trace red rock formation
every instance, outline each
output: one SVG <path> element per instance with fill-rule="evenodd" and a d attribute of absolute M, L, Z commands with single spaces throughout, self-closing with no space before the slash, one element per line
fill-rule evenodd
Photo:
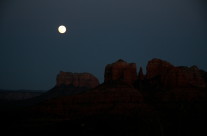
<path fill-rule="evenodd" d="M 146 77 L 147 79 L 151 79 L 164 74 L 169 73 L 167 72 L 175 67 L 171 64 L 165 61 L 158 59 L 153 59 L 149 61 L 147 67 L 147 73 Z"/>
<path fill-rule="evenodd" d="M 204 88 L 206 86 L 205 83 L 204 79 L 203 79 L 199 69 L 195 66 L 189 68 L 187 67 L 179 67 L 173 68 L 173 69 L 169 71 L 169 73 L 164 76 L 163 76 L 162 80 L 163 84 L 169 87 L 195 87 Z"/>
<path fill-rule="evenodd" d="M 105 76 L 105 83 L 113 81 L 122 81 L 129 84 L 133 84 L 136 81 L 137 77 L 136 64 L 134 63 L 128 63 L 122 60 L 118 60 L 117 62 L 110 64 L 108 64 L 105 68 L 105 73 L 104 78 Z"/>
<path fill-rule="evenodd" d="M 73 85 L 75 87 L 80 87 L 93 88 L 99 85 L 99 82 L 97 78 L 91 74 L 89 73 L 79 73 L 63 72 L 62 71 L 57 75 L 56 82 L 56 86 L 67 85 L 65 86 L 69 85 Z"/>
<path fill-rule="evenodd" d="M 143 73 L 142 67 L 141 66 L 138 74 L 138 80 L 144 80 L 145 76 Z"/>
<path fill-rule="evenodd" d="M 147 67 L 147 73 L 146 78 L 151 81 L 152 84 L 157 84 L 158 82 L 161 86 L 162 87 L 170 88 L 185 87 L 199 87 L 203 88 L 206 86 L 203 78 L 200 71 L 197 67 L 194 66 L 189 68 L 190 67 L 176 67 L 169 63 L 165 61 L 158 59 L 154 59 L 150 61 L 149 60 Z"/>

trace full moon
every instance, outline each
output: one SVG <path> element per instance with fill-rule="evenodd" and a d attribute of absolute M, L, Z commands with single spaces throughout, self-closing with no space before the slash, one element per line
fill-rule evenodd
<path fill-rule="evenodd" d="M 63 33 L 62 34 L 66 32 L 66 27 L 63 25 L 59 26 L 58 29 L 59 33 Z"/>

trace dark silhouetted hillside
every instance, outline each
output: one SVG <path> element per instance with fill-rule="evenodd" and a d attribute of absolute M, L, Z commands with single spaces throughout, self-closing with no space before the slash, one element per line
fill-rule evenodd
<path fill-rule="evenodd" d="M 24 135 L 37 135 L 41 134 L 46 135 L 52 135 L 50 134 L 61 135 L 65 134 L 72 135 L 99 135 L 104 136 L 108 135 L 129 136 L 155 136 L 153 135 L 168 136 L 205 135 L 206 114 L 207 100 L 207 79 L 206 72 L 194 66 L 190 67 L 179 66 L 175 66 L 166 61 L 159 59 L 153 59 L 148 62 L 147 67 L 146 75 L 143 75 L 142 68 L 137 72 L 136 63 L 128 63 L 123 60 L 119 60 L 106 66 L 104 75 L 105 79 L 103 83 L 99 85 L 97 78 L 88 73 L 80 74 L 76 74 L 65 72 L 60 72 L 57 77 L 57 82 L 55 87 L 40 96 L 36 97 L 24 102 L 33 103 L 28 106 L 22 106 L 8 109 L 4 111 L 3 117 L 3 122 L 8 125 L 7 130 L 15 130 L 15 134 Z"/>

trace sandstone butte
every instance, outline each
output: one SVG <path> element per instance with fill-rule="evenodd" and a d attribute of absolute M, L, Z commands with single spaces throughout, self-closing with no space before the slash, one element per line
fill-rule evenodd
<path fill-rule="evenodd" d="M 59 71 L 61 72 L 57 75 L 56 80 L 56 86 L 66 85 L 67 86 L 71 85 L 75 87 L 79 87 L 94 88 L 99 85 L 99 82 L 97 78 L 93 75 L 89 73 L 75 73 L 67 72 Z"/>
<path fill-rule="evenodd" d="M 147 80 L 153 84 L 159 84 L 160 87 L 169 88 L 190 87 L 205 88 L 206 86 L 206 84 L 200 69 L 199 69 L 195 66 L 190 67 L 178 66 L 179 67 L 174 66 L 168 62 L 158 59 L 153 59 L 147 63 L 147 69 L 146 80 Z"/>
<path fill-rule="evenodd" d="M 116 81 L 122 81 L 129 84 L 133 84 L 136 80 L 137 79 L 137 75 L 136 64 L 134 63 L 128 63 L 120 59 L 121 60 L 116 61 L 115 63 L 109 64 L 105 67 L 105 71 L 104 78 L 105 76 L 104 82 L 106 83 Z"/>

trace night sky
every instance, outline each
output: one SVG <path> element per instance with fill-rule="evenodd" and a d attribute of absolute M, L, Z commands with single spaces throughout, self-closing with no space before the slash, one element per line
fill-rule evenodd
<path fill-rule="evenodd" d="M 40 89 L 47 90 L 51 88 L 55 85 L 55 79 L 60 70 L 70 72 L 89 72 L 93 74 L 103 83 L 104 71 L 105 65 L 113 62 L 121 58 L 129 62 L 135 62 L 137 67 L 146 66 L 147 62 L 153 58 L 158 58 L 166 60 L 175 65 L 181 65 L 188 66 L 197 65 L 198 67 L 207 71 L 207 4 L 206 0 L 5 0 L 1 0 L 0 5 L 0 89 L 33 89 L 38 90 Z M 62 24 L 67 27 L 67 32 L 63 34 L 58 33 L 57 28 Z"/>

